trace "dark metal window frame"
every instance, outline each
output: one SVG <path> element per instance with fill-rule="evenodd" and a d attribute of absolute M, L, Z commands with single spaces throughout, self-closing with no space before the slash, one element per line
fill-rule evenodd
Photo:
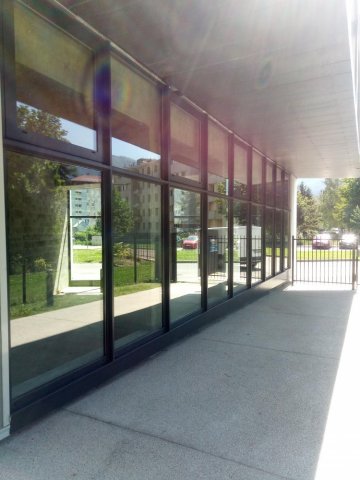
<path fill-rule="evenodd" d="M 6 21 L 3 21 L 3 42 L 6 46 L 3 65 L 4 75 L 4 88 L 6 92 L 4 107 L 6 120 L 5 125 L 5 137 L 51 150 L 104 163 L 108 160 L 104 154 L 104 141 L 102 120 L 107 117 L 108 100 L 103 95 L 108 73 L 106 68 L 99 69 L 100 75 L 96 76 L 97 66 L 104 65 L 104 58 L 110 54 L 110 43 L 104 40 L 76 22 L 62 10 L 57 10 L 45 0 L 28 0 L 22 3 L 36 12 L 41 11 L 41 16 L 56 28 L 60 28 L 75 40 L 87 46 L 93 53 L 93 75 L 94 129 L 96 137 L 96 151 L 33 132 L 23 132 L 17 127 L 15 60 L 15 41 L 14 8 L 15 0 L 4 0 L 3 10 Z M 105 64 L 109 64 L 109 59 Z"/>
<path fill-rule="evenodd" d="M 199 187 L 203 189 L 207 189 L 207 145 L 208 141 L 207 136 L 207 122 L 208 116 L 201 110 L 197 108 L 183 97 L 176 93 L 170 90 L 169 96 L 167 97 L 169 102 L 168 111 L 168 122 L 169 148 L 168 163 L 167 167 L 169 176 L 169 180 L 182 183 L 184 186 L 193 187 Z M 172 103 L 199 121 L 199 181 L 195 181 L 188 178 L 172 174 L 171 169 L 172 160 L 171 131 L 171 107 Z"/>
<path fill-rule="evenodd" d="M 92 168 L 102 172 L 103 186 L 102 190 L 103 232 L 104 303 L 105 353 L 104 358 L 62 376 L 38 388 L 13 402 L 13 410 L 17 411 L 36 401 L 97 370 L 117 371 L 120 363 L 127 365 L 126 358 L 135 357 L 140 350 L 151 351 L 151 344 L 163 344 L 162 336 L 180 331 L 180 327 L 188 328 L 189 323 L 207 310 L 216 310 L 217 304 L 209 306 L 207 301 L 208 207 L 208 195 L 226 199 L 228 204 L 229 274 L 229 295 L 218 303 L 225 303 L 231 298 L 239 295 L 245 291 L 233 292 L 233 201 L 239 201 L 247 205 L 248 262 L 247 273 L 247 288 L 265 280 L 265 258 L 266 162 L 270 160 L 256 150 L 261 159 L 262 179 L 260 201 L 254 201 L 252 191 L 253 147 L 245 143 L 226 127 L 219 123 L 220 128 L 228 132 L 228 161 L 229 195 L 222 195 L 208 190 L 208 122 L 216 120 L 141 68 L 136 62 L 121 54 L 99 35 L 89 30 L 64 11 L 46 0 L 28 0 L 24 2 L 36 11 L 43 7 L 42 14 L 57 27 L 61 28 L 74 38 L 92 48 L 95 56 L 100 54 L 105 62 L 102 77 L 97 77 L 94 93 L 96 103 L 101 97 L 104 102 L 95 104 L 97 134 L 98 140 L 96 152 L 37 134 L 31 135 L 20 132 L 16 125 L 15 57 L 14 53 L 13 0 L 3 0 L 2 13 L 2 39 L 3 47 L 4 96 L 4 145 L 11 150 L 69 164 Z M 161 208 L 163 319 L 163 328 L 115 350 L 114 343 L 112 229 L 112 174 L 120 175 L 161 186 Z M 160 133 L 161 147 L 160 178 L 132 172 L 111 165 L 111 58 L 115 58 L 152 83 L 157 84 L 160 91 Z M 201 202 L 200 217 L 202 234 L 201 255 L 201 311 L 193 312 L 171 325 L 169 316 L 170 294 L 169 249 L 170 187 L 191 191 L 200 194 Z M 172 102 L 200 121 L 200 178 L 198 182 L 171 174 L 170 106 Z M 252 219 L 251 212 L 254 207 L 260 207 L 262 218 L 262 247 L 261 280 L 251 283 L 251 231 Z M 248 194 L 246 198 L 236 195 L 234 191 L 234 147 L 236 143 L 247 150 L 247 174 Z M 290 176 L 282 169 L 282 181 L 285 188 L 285 176 L 288 175 L 288 199 L 281 204 L 283 252 L 285 251 L 284 230 L 284 217 L 289 214 Z M 290 239 L 289 243 L 288 269 L 290 266 Z M 275 229 L 273 224 L 273 241 Z"/>
<path fill-rule="evenodd" d="M 234 184 L 235 180 L 235 166 L 233 166 L 232 175 L 232 183 L 233 187 L 232 194 L 235 198 L 240 199 L 246 201 L 250 199 L 251 193 L 251 179 L 252 167 L 251 169 L 252 163 L 252 148 L 241 141 L 238 137 L 234 136 L 233 153 L 233 164 L 235 161 L 235 146 L 238 146 L 246 152 L 246 171 L 247 185 L 246 183 L 247 190 L 245 196 L 240 195 L 235 192 Z"/>

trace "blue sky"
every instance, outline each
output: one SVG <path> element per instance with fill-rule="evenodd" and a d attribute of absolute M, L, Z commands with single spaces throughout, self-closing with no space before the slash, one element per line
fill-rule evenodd
<path fill-rule="evenodd" d="M 324 188 L 324 178 L 299 178 L 297 181 L 298 186 L 301 182 L 305 182 L 303 183 L 310 188 L 313 195 L 318 196 L 323 188 Z"/>

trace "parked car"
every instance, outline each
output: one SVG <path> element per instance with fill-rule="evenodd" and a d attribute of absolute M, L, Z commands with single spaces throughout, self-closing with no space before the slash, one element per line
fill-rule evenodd
<path fill-rule="evenodd" d="M 343 234 L 339 242 L 339 248 L 344 249 L 351 249 L 356 248 L 358 244 L 358 240 L 356 235 L 351 233 L 346 233 L 348 234 Z"/>
<path fill-rule="evenodd" d="M 313 238 L 312 243 L 312 248 L 315 249 L 330 249 L 331 247 L 331 235 L 327 233 L 320 233 L 322 234 L 318 234 Z"/>
<path fill-rule="evenodd" d="M 187 237 L 187 238 L 183 240 L 182 247 L 185 249 L 197 249 L 199 240 L 198 236 L 194 235 L 191 235 Z"/>

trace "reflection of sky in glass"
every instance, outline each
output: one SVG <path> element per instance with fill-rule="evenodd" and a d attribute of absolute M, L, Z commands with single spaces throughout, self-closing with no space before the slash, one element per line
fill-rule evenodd
<path fill-rule="evenodd" d="M 96 134 L 95 130 L 88 128 L 57 116 L 49 112 L 42 110 L 36 108 L 32 106 L 18 101 L 17 103 L 17 107 L 27 107 L 31 111 L 41 111 L 50 115 L 59 120 L 61 124 L 61 128 L 67 132 L 65 136 L 64 135 L 64 140 L 70 143 L 87 149 L 96 150 Z"/>
<path fill-rule="evenodd" d="M 160 160 L 160 155 L 145 149 L 139 147 L 116 138 L 112 138 L 112 154 L 116 156 L 129 157 L 127 158 L 132 159 L 135 161 L 141 158 L 155 160 Z"/>
<path fill-rule="evenodd" d="M 96 134 L 95 130 L 82 126 L 70 121 L 63 119 L 59 119 L 61 120 L 62 128 L 67 131 L 66 139 L 72 144 L 80 146 L 92 150 L 96 150 Z"/>

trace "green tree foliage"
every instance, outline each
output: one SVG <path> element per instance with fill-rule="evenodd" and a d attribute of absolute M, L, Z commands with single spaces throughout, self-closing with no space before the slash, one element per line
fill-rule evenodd
<path fill-rule="evenodd" d="M 28 271 L 38 269 L 39 264 L 48 265 L 56 265 L 59 249 L 59 244 L 66 217 L 67 199 L 67 190 L 64 186 L 71 175 L 71 168 L 42 159 L 32 159 L 14 152 L 8 152 L 7 157 L 8 162 L 7 175 L 9 240 L 9 257 L 10 273 L 19 273 L 24 265 Z"/>
<path fill-rule="evenodd" d="M 360 235 L 360 207 L 358 204 L 354 209 L 350 217 L 350 220 L 351 230 L 358 235 Z"/>
<path fill-rule="evenodd" d="M 113 202 L 113 238 L 115 243 L 121 241 L 123 236 L 127 234 L 132 233 L 134 226 L 134 216 L 131 208 L 129 204 L 126 200 L 121 198 L 121 193 L 115 186 L 113 190 L 112 200 Z"/>
<path fill-rule="evenodd" d="M 299 238 L 310 238 L 320 230 L 321 226 L 321 219 L 318 205 L 312 194 L 311 189 L 301 182 L 298 189 L 297 196 L 297 234 Z"/>
<path fill-rule="evenodd" d="M 346 230 L 353 230 L 354 228 L 358 228 L 356 221 L 358 209 L 360 206 L 360 178 L 350 178 L 348 179 L 344 179 L 342 183 L 341 190 L 342 201 L 341 210 L 342 215 L 343 225 Z"/>
<path fill-rule="evenodd" d="M 28 133 L 39 133 L 48 137 L 59 140 L 66 141 L 66 136 L 68 132 L 62 128 L 61 120 L 57 117 L 44 111 L 28 107 L 28 106 L 21 104 L 17 106 L 17 127 Z"/>
<path fill-rule="evenodd" d="M 319 210 L 321 217 L 324 230 L 329 230 L 333 228 L 342 228 L 342 212 L 343 198 L 341 194 L 341 189 L 342 181 L 339 179 L 325 179 L 325 186 L 323 190 L 320 195 L 319 204 Z"/>
<path fill-rule="evenodd" d="M 32 158 L 13 152 L 7 152 L 7 189 L 9 236 L 9 259 L 10 273 L 19 273 L 24 266 L 28 270 L 40 270 L 56 263 L 58 255 L 59 243 L 66 216 L 67 199 L 65 186 L 73 175 L 73 168 L 43 159 Z M 28 132 L 35 132 L 63 140 L 67 132 L 62 129 L 60 119 L 44 112 L 30 108 L 24 105 L 19 105 L 17 109 L 17 123 L 20 128 Z"/>

